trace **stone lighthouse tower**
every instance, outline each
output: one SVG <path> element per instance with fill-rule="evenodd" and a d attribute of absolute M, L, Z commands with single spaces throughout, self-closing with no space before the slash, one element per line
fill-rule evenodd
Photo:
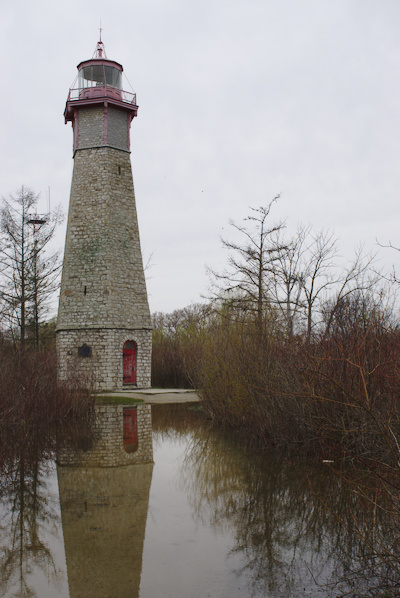
<path fill-rule="evenodd" d="M 69 91 L 64 114 L 66 123 L 71 121 L 73 130 L 73 154 L 74 162 L 57 326 L 57 353 L 59 379 L 65 379 L 70 370 L 92 377 L 98 390 L 110 390 L 130 385 L 150 387 L 151 360 L 151 323 L 142 260 L 130 157 L 130 125 L 137 112 L 136 95 L 122 90 L 122 65 L 107 58 L 101 39 L 92 58 L 78 64 L 77 83 Z"/>

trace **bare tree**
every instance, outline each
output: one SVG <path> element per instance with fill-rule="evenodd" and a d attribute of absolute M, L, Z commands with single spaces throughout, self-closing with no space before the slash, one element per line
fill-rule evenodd
<path fill-rule="evenodd" d="M 335 269 L 335 258 L 337 254 L 336 240 L 330 231 L 322 230 L 311 236 L 311 240 L 307 245 L 304 254 L 304 260 L 305 266 L 303 272 L 302 285 L 304 300 L 306 323 L 306 338 L 308 343 L 310 341 L 312 329 L 315 323 L 314 317 L 317 306 L 322 300 L 324 293 L 328 291 L 337 281 L 337 273 Z"/>
<path fill-rule="evenodd" d="M 337 282 L 332 296 L 325 306 L 325 335 L 329 334 L 332 324 L 337 312 L 342 306 L 349 299 L 350 295 L 356 294 L 361 295 L 368 293 L 377 287 L 378 283 L 382 280 L 382 276 L 373 271 L 373 267 L 375 259 L 375 255 L 364 255 L 360 247 L 356 252 L 353 260 L 342 272 L 340 278 Z"/>
<path fill-rule="evenodd" d="M 267 222 L 272 206 L 281 197 L 277 195 L 268 205 L 255 208 L 250 208 L 251 212 L 249 216 L 245 218 L 245 222 L 250 224 L 237 225 L 234 221 L 230 221 L 231 226 L 239 233 L 243 241 L 237 242 L 222 239 L 223 246 L 230 251 L 226 270 L 221 273 L 208 269 L 214 282 L 214 296 L 255 315 L 258 332 L 262 334 L 266 309 L 270 301 L 271 296 L 269 288 L 275 266 L 281 252 L 285 250 L 286 246 L 277 245 L 275 241 L 277 232 L 284 228 L 284 223 L 280 222 L 270 227 Z"/>
<path fill-rule="evenodd" d="M 279 233 L 275 243 L 280 245 L 285 244 L 288 248 L 280 254 L 274 269 L 275 301 L 285 322 L 287 338 L 292 338 L 295 322 L 300 327 L 301 320 L 305 323 L 306 337 L 309 342 L 314 326 L 322 323 L 325 327 L 325 334 L 329 334 L 331 325 L 336 313 L 343 301 L 356 291 L 366 291 L 376 286 L 382 277 L 373 272 L 373 267 L 375 256 L 363 254 L 362 248 L 358 249 L 353 260 L 346 265 L 339 263 L 335 239 L 333 233 L 322 230 L 313 234 L 310 226 L 300 226 L 294 238 L 288 242 L 281 239 Z"/>
<path fill-rule="evenodd" d="M 0 212 L 0 228 L 3 243 L 0 253 L 1 277 L 0 298 L 5 308 L 5 314 L 11 329 L 17 329 L 21 345 L 25 345 L 29 322 L 33 323 L 35 347 L 39 345 L 39 325 L 40 319 L 46 308 L 48 301 L 58 286 L 58 276 L 61 265 L 58 252 L 47 255 L 47 247 L 62 217 L 59 211 L 46 215 L 46 218 L 39 219 L 36 213 L 38 196 L 28 188 L 21 187 L 15 195 L 3 200 Z"/>
<path fill-rule="evenodd" d="M 396 269 L 394 265 L 393 265 L 391 274 L 385 276 L 386 280 L 396 284 L 396 285 L 400 285 L 400 279 L 396 271 Z M 383 244 L 377 240 L 376 241 L 379 247 L 384 248 L 389 248 L 397 252 L 400 252 L 400 247 L 394 245 L 390 240 L 387 244 Z"/>
<path fill-rule="evenodd" d="M 29 299 L 28 280 L 32 257 L 28 237 L 28 224 L 29 214 L 37 203 L 37 197 L 31 191 L 22 187 L 17 193 L 16 197 L 11 196 L 9 200 L 4 199 L 0 214 L 1 218 L 1 232 L 3 233 L 4 245 L 1 257 L 3 282 L 1 290 L 1 296 L 8 309 L 8 314 L 11 326 L 16 322 L 19 329 L 21 345 L 25 343 L 27 317 L 27 308 Z"/>
<path fill-rule="evenodd" d="M 274 240 L 276 246 L 286 247 L 279 254 L 273 269 L 274 291 L 274 300 L 285 322 L 287 338 L 292 338 L 296 318 L 298 323 L 305 322 L 307 340 L 310 340 L 312 328 L 315 324 L 315 313 L 325 293 L 336 281 L 337 270 L 335 271 L 336 242 L 332 233 L 322 230 L 313 234 L 310 226 L 300 225 L 296 234 L 291 240 L 283 240 L 279 230 Z"/>
<path fill-rule="evenodd" d="M 278 254 L 273 271 L 274 293 L 274 301 L 278 308 L 285 323 L 286 333 L 287 339 L 290 340 L 293 336 L 296 318 L 304 307 L 303 292 L 303 287 L 305 275 L 304 270 L 305 269 L 304 258 L 305 244 L 310 231 L 310 227 L 299 226 L 298 230 L 294 238 L 289 241 L 282 240 L 279 230 L 274 243 L 278 246 L 283 246 L 286 248 Z"/>

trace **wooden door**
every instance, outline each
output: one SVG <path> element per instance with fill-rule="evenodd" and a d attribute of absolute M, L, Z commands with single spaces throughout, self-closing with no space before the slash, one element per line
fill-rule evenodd
<path fill-rule="evenodd" d="M 132 341 L 128 341 L 124 343 L 123 352 L 123 384 L 136 384 L 136 373 L 137 349 L 136 344 Z"/>

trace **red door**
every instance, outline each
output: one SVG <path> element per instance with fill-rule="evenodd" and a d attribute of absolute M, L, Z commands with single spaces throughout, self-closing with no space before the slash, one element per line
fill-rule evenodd
<path fill-rule="evenodd" d="M 123 438 L 124 448 L 126 452 L 131 453 L 136 451 L 138 447 L 137 428 L 137 408 L 123 408 Z"/>
<path fill-rule="evenodd" d="M 132 341 L 128 341 L 124 343 L 123 352 L 123 384 L 136 384 L 136 363 L 137 349 L 136 344 Z"/>

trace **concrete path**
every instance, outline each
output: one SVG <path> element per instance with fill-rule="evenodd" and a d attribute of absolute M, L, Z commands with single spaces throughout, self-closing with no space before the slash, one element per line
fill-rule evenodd
<path fill-rule="evenodd" d="M 171 403 L 198 402 L 200 398 L 197 392 L 193 390 L 179 389 L 157 389 L 149 388 L 147 389 L 126 389 L 109 392 L 105 392 L 106 396 L 121 397 L 126 397 L 143 400 L 146 403 L 154 404 Z"/>

